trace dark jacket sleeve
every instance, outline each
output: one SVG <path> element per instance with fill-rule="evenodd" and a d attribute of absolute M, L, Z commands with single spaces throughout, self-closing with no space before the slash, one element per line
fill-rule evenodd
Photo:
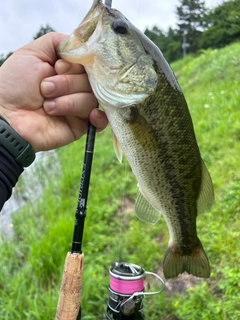
<path fill-rule="evenodd" d="M 23 171 L 23 169 L 6 150 L 0 145 L 0 210 L 1 210 L 4 204 L 10 197 L 11 196 L 13 187 L 15 186 L 17 182 L 19 177 Z"/>

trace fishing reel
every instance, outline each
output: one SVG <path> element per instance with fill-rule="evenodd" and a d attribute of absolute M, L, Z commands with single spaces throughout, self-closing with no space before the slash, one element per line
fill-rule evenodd
<path fill-rule="evenodd" d="M 157 275 L 151 272 L 145 271 L 144 269 L 137 265 L 126 263 L 122 263 L 114 262 L 109 270 L 110 276 L 110 284 L 108 290 L 109 297 L 107 306 L 106 315 L 106 320 L 140 320 L 144 319 L 143 308 L 143 300 L 144 296 L 150 295 L 154 295 L 160 293 L 164 290 L 165 286 L 164 281 Z M 144 280 L 146 275 L 150 275 L 154 277 L 161 282 L 161 290 L 154 292 L 144 292 Z"/>

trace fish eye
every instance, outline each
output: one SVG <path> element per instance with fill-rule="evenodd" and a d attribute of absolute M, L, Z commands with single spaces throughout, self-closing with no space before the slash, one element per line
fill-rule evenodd
<path fill-rule="evenodd" d="M 112 26 L 114 30 L 117 34 L 126 34 L 128 31 L 128 27 L 127 23 L 123 20 L 115 20 L 112 25 Z"/>

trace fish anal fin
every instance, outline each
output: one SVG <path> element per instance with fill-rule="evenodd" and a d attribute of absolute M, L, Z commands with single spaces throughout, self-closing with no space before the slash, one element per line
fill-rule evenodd
<path fill-rule="evenodd" d="M 157 223 L 160 218 L 161 215 L 160 212 L 153 207 L 144 196 L 140 189 L 139 191 L 136 198 L 135 207 L 135 212 L 137 216 L 139 219 L 140 220 L 147 223 L 153 224 Z"/>
<path fill-rule="evenodd" d="M 188 255 L 183 255 L 174 251 L 177 251 L 169 247 L 168 248 L 165 255 L 163 265 L 163 270 L 165 278 L 168 279 L 176 277 L 181 273 L 186 272 L 193 275 L 197 277 L 205 278 L 209 278 L 210 274 L 210 267 L 208 259 L 205 252 L 201 245 L 192 250 L 192 253 Z"/>
<path fill-rule="evenodd" d="M 201 186 L 198 199 L 197 200 L 197 204 L 198 214 L 200 214 L 206 211 L 210 210 L 211 207 L 214 201 L 214 193 L 212 181 L 211 177 L 203 161 L 202 162 L 202 177 Z"/>
<path fill-rule="evenodd" d="M 122 163 L 123 153 L 120 145 L 114 132 L 112 131 L 113 144 L 116 156 L 120 163 Z"/>

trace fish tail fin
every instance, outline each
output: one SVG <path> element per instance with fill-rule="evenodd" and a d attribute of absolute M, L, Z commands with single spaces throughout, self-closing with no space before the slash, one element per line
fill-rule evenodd
<path fill-rule="evenodd" d="M 193 275 L 197 277 L 206 278 L 210 277 L 210 267 L 208 259 L 206 254 L 200 242 L 200 244 L 198 247 L 194 248 L 190 254 L 184 255 L 180 253 L 176 253 L 177 250 L 173 250 L 173 248 L 169 247 L 168 248 L 165 255 L 163 265 L 163 269 L 164 275 L 166 279 L 173 278 L 186 271 L 188 273 Z"/>

